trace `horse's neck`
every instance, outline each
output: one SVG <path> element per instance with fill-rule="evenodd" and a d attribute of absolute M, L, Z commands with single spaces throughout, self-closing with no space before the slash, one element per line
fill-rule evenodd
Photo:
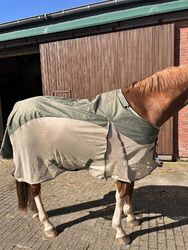
<path fill-rule="evenodd" d="M 183 87 L 180 89 L 172 89 L 163 93 L 160 92 L 158 93 L 146 95 L 142 95 L 136 88 L 130 91 L 126 92 L 126 89 L 122 91 L 127 100 L 134 111 L 144 119 L 150 123 L 158 127 L 159 127 L 175 113 L 185 106 L 188 102 L 188 85 L 187 87 Z"/>

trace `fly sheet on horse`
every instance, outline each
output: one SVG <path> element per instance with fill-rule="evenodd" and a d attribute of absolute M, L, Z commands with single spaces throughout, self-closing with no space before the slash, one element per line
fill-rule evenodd
<path fill-rule="evenodd" d="M 139 179 L 151 173 L 158 165 L 156 158 L 155 147 L 159 129 L 145 121 L 133 111 L 123 95 L 120 88 L 106 93 L 100 94 L 91 100 L 88 99 L 76 100 L 45 96 L 36 97 L 17 102 L 14 107 L 8 119 L 6 132 L 1 151 L 3 157 L 13 157 L 15 168 L 14 176 L 18 181 L 22 181 L 32 184 L 40 183 L 48 180 L 67 170 L 75 170 L 87 168 L 92 175 L 99 178 L 107 178 L 109 177 L 126 182 L 131 182 Z"/>
<path fill-rule="evenodd" d="M 131 240 L 126 234 L 122 225 L 122 211 L 126 216 L 127 223 L 132 226 L 139 225 L 139 221 L 135 216 L 132 210 L 132 195 L 135 181 L 150 173 L 158 164 L 155 158 L 155 147 L 159 129 L 173 114 L 188 104 L 188 65 L 164 69 L 157 72 L 141 81 L 135 82 L 131 86 L 98 95 L 91 100 L 72 100 L 53 97 L 37 97 L 18 102 L 13 109 L 8 119 L 7 126 L 1 150 L 2 157 L 13 157 L 15 168 L 15 174 L 19 208 L 26 210 L 28 206 L 29 197 L 33 197 L 39 219 L 44 225 L 44 231 L 47 237 L 53 237 L 58 234 L 50 221 L 44 209 L 41 197 L 41 182 L 54 178 L 58 174 L 67 170 L 75 170 L 88 168 L 91 174 L 100 178 L 112 177 L 117 180 L 116 203 L 111 226 L 116 230 L 115 241 L 119 244 L 129 244 Z"/>

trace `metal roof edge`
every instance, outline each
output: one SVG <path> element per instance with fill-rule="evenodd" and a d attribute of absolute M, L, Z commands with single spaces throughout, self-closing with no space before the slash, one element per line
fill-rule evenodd
<path fill-rule="evenodd" d="M 2 31 L 1 30 L 14 29 L 19 28 L 20 26 L 24 29 L 25 24 L 26 25 L 30 25 L 41 23 L 45 21 L 45 22 L 49 22 L 50 20 L 54 20 L 58 21 L 60 19 L 64 18 L 71 17 L 74 15 L 78 16 L 79 14 L 81 18 L 81 16 L 84 15 L 92 15 L 96 11 L 104 12 L 108 10 L 109 10 L 110 7 L 112 12 L 115 8 L 117 10 L 118 7 L 124 6 L 129 7 L 127 6 L 135 7 L 135 4 L 143 4 L 144 0 L 107 0 L 109 1 L 104 1 L 81 6 L 54 12 L 52 13 L 41 14 L 36 16 L 29 17 L 21 19 L 3 23 L 0 23 L 0 33 Z M 154 1 L 155 2 L 157 0 L 153 0 L 150 2 Z"/>
<path fill-rule="evenodd" d="M 66 31 L 67 31 L 101 25 L 128 20 L 143 17 L 161 14 L 173 12 L 180 11 L 188 9 L 188 0 L 179 0 L 177 1 L 166 2 L 168 3 L 155 4 L 147 6 L 143 6 L 134 8 L 115 11 L 96 15 L 80 18 L 74 20 L 45 25 L 37 27 L 29 28 L 21 30 L 13 31 L 0 34 L 0 43 L 5 41 L 18 39 L 31 37 L 49 34 Z"/>
<path fill-rule="evenodd" d="M 39 23 L 43 21 L 47 21 L 50 19 L 55 19 L 67 17 L 74 15 L 80 15 L 85 14 L 89 15 L 90 12 L 95 11 L 104 11 L 110 8 L 111 8 L 111 11 L 118 7 L 123 6 L 130 6 L 134 7 L 136 3 L 137 4 L 141 4 L 146 3 L 144 2 L 148 0 L 103 0 L 102 2 L 98 2 L 85 5 L 81 6 L 54 12 L 52 13 L 41 14 L 36 16 L 29 17 L 21 19 L 3 23 L 0 23 L 0 31 L 4 29 L 14 28 L 18 28 L 19 26 L 23 26 L 27 24 L 31 25 L 35 23 Z M 153 0 L 151 1 L 155 1 L 157 0 Z"/>

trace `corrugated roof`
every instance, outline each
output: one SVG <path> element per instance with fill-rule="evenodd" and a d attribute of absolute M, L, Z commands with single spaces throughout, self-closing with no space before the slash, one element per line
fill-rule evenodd
<path fill-rule="evenodd" d="M 133 1 L 125 0 L 117 0 L 115 1 L 107 1 L 95 4 L 84 6 L 77 8 L 54 13 L 45 15 L 41 15 L 36 17 L 23 19 L 13 22 L 7 23 L 0 25 L 0 42 L 18 39 L 38 36 L 60 32 L 73 30 L 107 24 L 127 20 L 149 16 L 174 12 L 179 11 L 188 10 L 188 0 L 161 1 L 157 1 L 131 0 Z"/>

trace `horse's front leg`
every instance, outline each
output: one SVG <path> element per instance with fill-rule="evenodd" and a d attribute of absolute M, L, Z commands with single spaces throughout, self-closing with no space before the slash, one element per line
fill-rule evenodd
<path fill-rule="evenodd" d="M 42 202 L 40 193 L 41 189 L 41 185 L 39 184 L 33 184 L 35 185 L 31 185 L 31 191 L 33 195 L 36 205 L 38 211 L 38 215 L 39 219 L 44 225 L 44 231 L 47 237 L 54 237 L 58 234 L 57 233 L 53 225 L 49 220 L 47 215 L 44 209 L 43 203 Z"/>
<path fill-rule="evenodd" d="M 122 224 L 122 218 L 121 220 L 124 205 L 125 201 L 127 195 L 130 190 L 130 184 L 119 181 L 117 181 L 116 201 L 116 204 L 114 213 L 112 221 L 112 226 L 116 231 L 115 242 L 119 244 L 122 244 L 126 245 L 130 243 L 130 238 L 128 237 L 123 229 Z"/>
<path fill-rule="evenodd" d="M 132 226 L 137 226 L 139 225 L 139 221 L 135 216 L 132 210 L 132 195 L 134 187 L 134 182 L 132 182 L 129 187 L 128 190 L 127 194 L 125 198 L 123 209 L 124 214 L 127 215 L 127 216 L 126 220 L 128 225 L 134 227 Z"/>

